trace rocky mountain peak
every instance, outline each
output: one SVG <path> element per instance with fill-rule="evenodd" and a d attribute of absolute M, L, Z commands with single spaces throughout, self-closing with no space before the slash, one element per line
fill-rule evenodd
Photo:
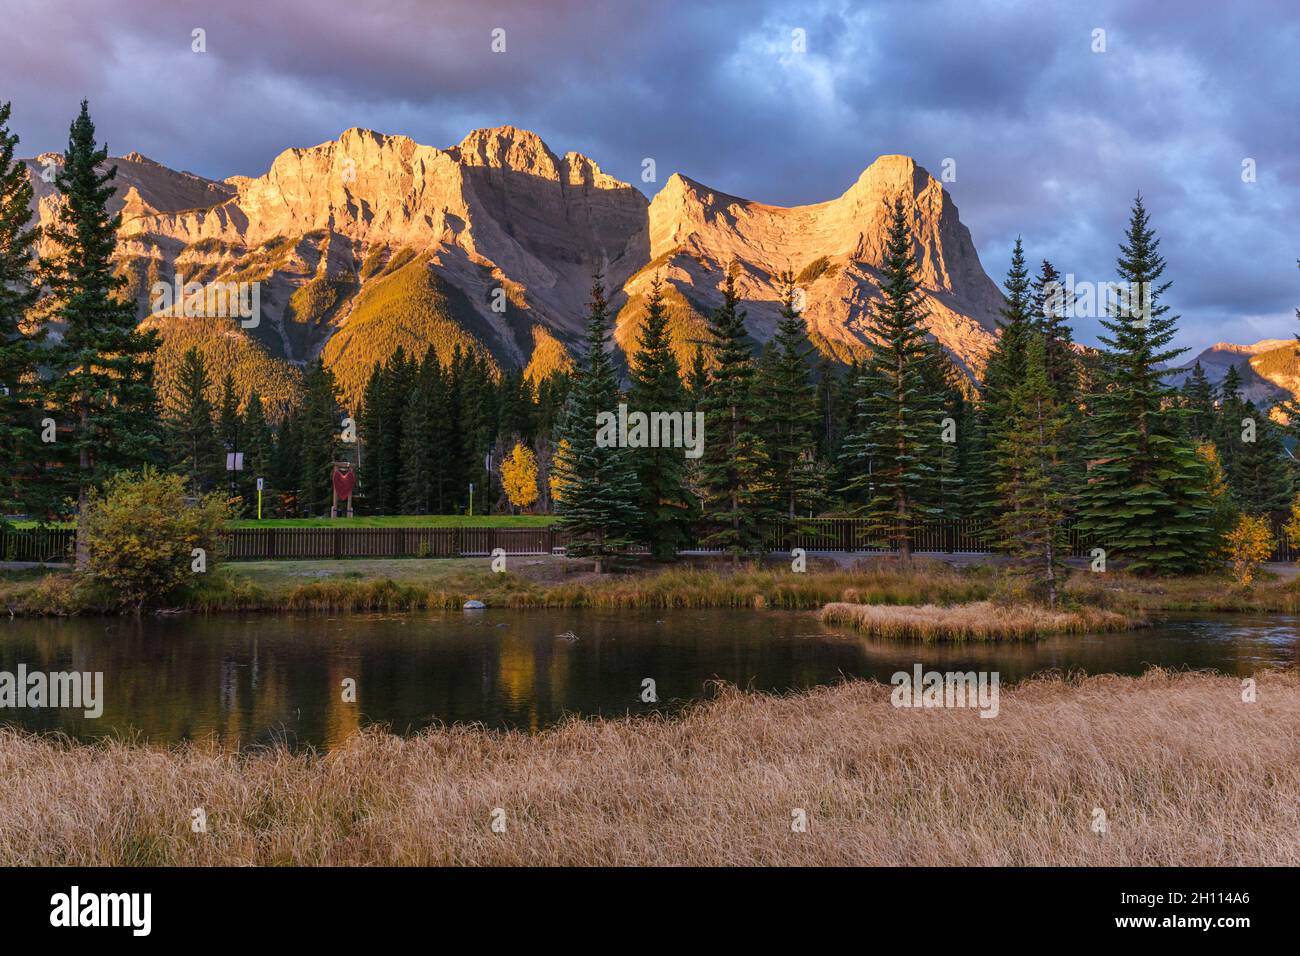
<path fill-rule="evenodd" d="M 580 344 L 592 273 L 602 270 L 617 317 L 614 339 L 630 353 L 647 283 L 656 272 L 664 278 L 682 348 L 700 336 L 706 315 L 719 301 L 723 271 L 734 264 L 752 335 L 760 343 L 770 338 L 779 314 L 779 273 L 793 271 L 805 298 L 804 316 L 812 342 L 826 355 L 846 362 L 872 347 L 866 324 L 870 302 L 876 297 L 890 198 L 902 195 L 915 233 L 929 330 L 969 371 L 981 369 L 1001 301 L 946 190 L 908 156 L 881 155 L 834 199 L 787 208 L 727 193 L 675 172 L 651 201 L 579 152 L 556 153 L 534 132 L 507 125 L 473 130 L 454 146 L 439 148 L 359 126 L 319 145 L 283 150 L 264 173 L 216 182 L 165 168 L 135 152 L 119 160 L 119 201 L 124 215 L 118 255 L 142 304 L 152 281 L 255 281 L 261 283 L 261 324 L 247 333 L 275 361 L 301 363 L 322 354 L 348 391 L 360 387 L 372 363 L 400 345 L 417 355 L 431 344 L 483 348 L 499 367 L 560 367 L 564 351 Z M 53 214 L 49 185 L 37 182 L 41 219 Z M 540 343 L 547 361 L 532 364 Z"/>
<path fill-rule="evenodd" d="M 451 152 L 462 165 L 489 167 L 534 175 L 557 181 L 561 179 L 561 162 L 537 134 L 508 125 L 497 127 L 474 129 Z"/>

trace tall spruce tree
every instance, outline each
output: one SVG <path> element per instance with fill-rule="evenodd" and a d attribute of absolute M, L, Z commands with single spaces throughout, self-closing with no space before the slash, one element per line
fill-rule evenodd
<path fill-rule="evenodd" d="M 1079 527 L 1089 542 L 1138 573 L 1181 573 L 1204 566 L 1216 545 L 1210 524 L 1209 471 L 1185 435 L 1182 411 L 1164 380 L 1169 362 L 1186 350 L 1170 348 L 1178 319 L 1161 300 L 1171 283 L 1160 281 L 1166 265 L 1140 196 L 1135 200 L 1117 266 L 1119 278 L 1127 291 L 1126 301 L 1111 305 L 1103 328 L 1099 386 L 1087 400 L 1091 467 L 1079 494 Z"/>
<path fill-rule="evenodd" d="M 1023 381 L 1027 343 L 1034 330 L 1035 318 L 1034 296 L 1025 260 L 1021 238 L 1016 238 L 1004 287 L 1005 299 L 997 324 L 998 338 L 987 360 L 977 421 L 978 433 L 975 437 L 974 470 L 971 479 L 976 489 L 974 496 L 976 506 L 983 515 L 995 520 L 1008 502 L 996 491 L 1007 477 L 999 471 L 1007 459 L 1005 450 L 1010 424 L 1011 393 Z"/>
<path fill-rule="evenodd" d="M 273 512 L 283 517 L 301 517 L 303 513 L 300 485 L 302 471 L 300 461 L 302 449 L 301 432 L 297 412 L 285 416 L 275 431 L 275 439 L 272 459 L 270 484 L 282 494 L 279 500 L 271 503 Z"/>
<path fill-rule="evenodd" d="M 47 235 L 54 245 L 45 277 L 52 299 L 51 317 L 62 329 L 61 339 L 47 354 L 53 373 L 48 396 L 59 417 L 71 430 L 57 442 L 67 455 L 66 475 L 78 501 L 77 567 L 85 568 L 89 555 L 85 531 L 90 489 L 116 471 L 157 460 L 161 442 L 153 383 L 153 355 L 159 345 L 156 332 L 137 330 L 135 304 L 122 294 L 128 279 L 117 274 L 112 260 L 121 216 L 108 213 L 108 201 L 115 192 L 116 165 L 100 171 L 108 155 L 106 148 L 98 148 L 86 101 L 71 126 L 68 147 L 54 182 L 61 199 L 56 220 Z"/>
<path fill-rule="evenodd" d="M 242 513 L 248 502 L 251 484 L 247 466 L 246 450 L 243 445 L 243 421 L 239 411 L 239 400 L 232 373 L 227 372 L 222 382 L 217 410 L 217 430 L 218 440 L 224 453 L 235 453 L 243 455 L 243 470 L 232 470 L 225 476 L 227 480 L 224 490 L 228 490 L 233 498 L 237 497 L 242 499 L 237 507 L 232 501 L 231 508 Z"/>
<path fill-rule="evenodd" d="M 614 369 L 606 349 L 610 321 L 602 276 L 598 272 L 593 280 L 587 323 L 586 354 L 582 368 L 576 373 L 564 416 L 562 436 L 554 465 L 563 491 L 557 506 L 561 527 L 570 534 L 569 554 L 594 557 L 596 573 L 601 573 L 606 559 L 625 550 L 637 534 L 639 489 L 629 450 L 609 441 L 608 431 L 597 427 L 603 412 L 617 415 L 618 391 Z"/>
<path fill-rule="evenodd" d="M 1288 445 L 1287 458 L 1291 469 L 1293 482 L 1300 487 L 1300 400 L 1293 397 L 1278 403 L 1276 410 L 1285 423 L 1284 430 Z M 1296 358 L 1300 358 L 1300 333 L 1296 333 L 1295 340 L 1297 347 L 1294 353 Z M 1295 310 L 1296 319 L 1300 321 L 1300 309 Z M 1300 268 L 1300 259 L 1297 259 L 1297 267 Z"/>
<path fill-rule="evenodd" d="M 972 453 L 976 445 L 970 426 L 974 417 L 963 389 L 963 376 L 937 341 L 928 340 L 926 344 L 932 353 L 925 365 L 925 390 L 936 397 L 940 417 L 939 438 L 934 460 L 933 480 L 922 498 L 930 515 L 935 518 L 954 520 L 967 516 L 973 505 L 971 474 Z"/>
<path fill-rule="evenodd" d="M 358 481 L 364 483 L 368 491 L 363 500 L 370 514 L 383 514 L 382 489 L 386 481 L 385 466 L 387 459 L 384 453 L 387 424 L 385 402 L 387 383 L 384 366 L 376 360 L 363 390 L 361 411 L 358 417 L 358 433 L 361 464 L 358 470 Z"/>
<path fill-rule="evenodd" d="M 753 387 L 756 363 L 746 336 L 744 310 L 740 309 L 733 268 L 729 268 L 724 279 L 724 301 L 710 316 L 708 330 L 712 362 L 708 386 L 700 404 L 705 417 L 704 449 L 697 472 L 704 503 L 705 546 L 730 554 L 734 566 L 742 555 L 757 552 L 762 546 L 762 520 L 765 515 L 761 484 L 764 466 L 762 444 L 755 425 Z"/>
<path fill-rule="evenodd" d="M 198 497 L 218 487 L 224 472 L 224 452 L 215 427 L 213 406 L 208 396 L 211 386 L 203 357 L 197 348 L 190 348 L 185 353 L 176 375 L 172 396 L 164 413 L 169 456 L 175 471 L 186 478 L 191 496 Z"/>
<path fill-rule="evenodd" d="M 686 490 L 686 460 L 683 449 L 664 446 L 635 449 L 633 462 L 640 488 L 640 538 L 648 544 L 656 558 L 671 558 L 686 542 L 693 509 Z M 654 412 L 690 414 L 689 401 L 682 383 L 679 365 L 672 349 L 660 277 L 656 274 L 652 280 L 635 357 L 630 366 L 630 385 L 628 401 L 631 410 L 645 412 L 647 419 Z"/>
<path fill-rule="evenodd" d="M 435 413 L 432 403 L 437 372 L 436 354 L 430 346 L 422 361 L 415 380 L 415 387 L 409 395 L 406 407 L 403 412 L 400 487 L 401 506 L 403 514 L 425 514 L 429 512 L 434 465 L 433 426 L 431 415 Z"/>
<path fill-rule="evenodd" d="M 1070 415 L 1059 403 L 1054 385 L 1048 378 L 1045 336 L 1032 333 L 1027 343 L 1023 378 L 1010 394 L 1010 415 L 1002 452 L 1004 458 L 998 492 L 1003 502 L 996 527 L 1003 547 L 1030 572 L 1053 610 L 1056 606 L 1066 553 L 1065 517 L 1069 506 L 1070 467 L 1063 449 L 1069 439 Z"/>
<path fill-rule="evenodd" d="M 1067 301 L 1067 291 L 1061 276 L 1050 261 L 1043 260 L 1033 283 L 1033 330 L 1044 338 L 1044 368 L 1061 410 L 1072 416 L 1076 416 L 1081 398 L 1081 368 L 1068 318 L 1072 311 L 1073 303 Z"/>
<path fill-rule="evenodd" d="M 1187 434 L 1192 441 L 1198 445 L 1214 438 L 1216 434 L 1217 417 L 1216 406 L 1217 396 L 1216 391 L 1198 360 L 1182 386 L 1182 402 L 1188 413 L 1186 417 Z"/>
<path fill-rule="evenodd" d="M 1232 491 L 1231 497 L 1235 505 L 1239 505 L 1239 496 L 1235 489 L 1235 483 L 1240 473 L 1239 459 L 1245 447 L 1241 437 L 1243 416 L 1247 414 L 1248 406 L 1242 396 L 1242 378 L 1238 367 L 1234 364 L 1229 366 L 1218 388 L 1219 403 L 1215 411 L 1211 433 L 1225 477 Z"/>
<path fill-rule="evenodd" d="M 816 456 L 817 433 L 820 422 L 816 385 L 813 381 L 809 357 L 815 352 L 808 339 L 805 322 L 798 308 L 794 276 L 788 269 L 778 277 L 781 289 L 781 320 L 759 366 L 756 386 L 758 429 L 763 441 L 764 467 L 773 500 L 773 511 L 785 519 L 787 549 L 791 547 L 800 527 L 796 521 L 798 516 L 817 507 L 822 501 L 826 476 Z"/>
<path fill-rule="evenodd" d="M 1225 380 L 1217 444 L 1232 502 L 1238 511 L 1250 515 L 1260 515 L 1289 510 L 1294 492 L 1293 479 L 1286 455 L 1282 428 L 1263 411 L 1242 397 L 1236 375 L 1232 384 Z M 1228 372 L 1237 372 L 1234 365 Z"/>
<path fill-rule="evenodd" d="M 273 433 L 266 417 L 264 407 L 258 392 L 254 388 L 250 393 L 245 412 L 243 425 L 245 458 L 244 493 L 249 503 L 249 512 L 256 515 L 257 497 L 257 480 L 262 478 L 264 505 L 274 489 L 266 486 L 270 483 L 274 451 Z"/>
<path fill-rule="evenodd" d="M 926 340 L 915 255 L 902 197 L 895 197 L 881 271 L 881 298 L 872 300 L 868 330 L 876 345 L 857 382 L 855 402 L 855 432 L 845 438 L 844 452 L 856 465 L 846 490 L 866 498 L 862 508 L 871 535 L 888 540 L 904 560 L 911 560 L 914 533 L 932 509 L 925 504 L 926 492 L 935 486 L 943 424 L 939 396 L 930 390 L 936 353 Z"/>
<path fill-rule="evenodd" d="M 326 515 L 333 497 L 331 479 L 333 463 L 341 459 L 341 411 L 338 405 L 333 373 L 318 359 L 308 365 L 304 376 L 302 403 L 298 419 L 299 431 L 299 507 L 308 515 Z"/>
<path fill-rule="evenodd" d="M 380 406 L 383 423 L 378 454 L 381 482 L 377 487 L 368 489 L 367 494 L 373 497 L 378 506 L 378 513 L 388 515 L 401 514 L 401 482 L 404 414 L 415 384 L 416 368 L 399 345 L 384 367 L 383 376 L 384 384 Z"/>
<path fill-rule="evenodd" d="M 41 396 L 37 377 L 38 349 L 45 331 L 32 323 L 30 313 L 39 297 L 36 273 L 36 244 L 40 231 L 31 225 L 33 188 L 25 164 L 14 157 L 19 138 L 9 131 L 10 103 L 0 103 L 0 455 L 6 463 L 0 491 L 0 514 L 26 512 L 45 520 L 57 502 L 49 492 L 54 483 L 42 479 L 45 450 L 39 440 Z"/>
<path fill-rule="evenodd" d="M 218 439 L 226 451 L 243 451 L 241 430 L 242 422 L 239 410 L 239 401 L 232 373 L 226 372 L 221 385 L 217 419 Z"/>

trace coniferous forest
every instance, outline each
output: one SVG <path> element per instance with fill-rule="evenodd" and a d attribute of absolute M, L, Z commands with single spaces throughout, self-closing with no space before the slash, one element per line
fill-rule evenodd
<path fill-rule="evenodd" d="M 1236 368 L 1216 388 L 1197 364 L 1178 390 L 1165 382 L 1179 358 L 1174 287 L 1151 214 L 1138 196 L 1118 245 L 1116 279 L 1153 289 L 1146 319 L 1111 313 L 1097 347 L 1076 346 L 1059 289 L 1060 266 L 1043 260 L 1034 271 L 1022 240 L 1010 251 L 999 335 L 976 382 L 928 335 L 919 300 L 915 246 L 901 199 L 895 201 L 870 320 L 873 354 L 844 367 L 818 358 L 800 315 L 798 281 L 786 272 L 780 325 L 770 343 L 755 350 L 731 269 L 716 277 L 723 297 L 683 368 L 671 341 L 662 285 L 646 298 L 639 339 L 625 368 L 610 347 L 612 312 L 601 275 L 592 279 L 583 352 L 574 369 L 534 381 L 472 350 L 396 352 L 370 370 L 358 408 L 344 407 L 332 372 L 319 360 L 305 367 L 297 402 L 274 408 L 254 389 L 242 394 L 229 370 L 217 381 L 196 347 L 186 351 L 163 389 L 155 374 L 157 336 L 139 327 L 113 262 L 117 221 L 106 202 L 117 187 L 84 102 L 55 183 L 63 202 L 57 226 L 44 237 L 55 251 L 37 258 L 30 185 L 0 105 L 0 432 L 7 463 L 2 510 L 39 521 L 69 520 L 84 512 L 88 493 L 117 471 L 161 463 L 184 478 L 191 495 L 227 493 L 234 513 L 250 516 L 263 479 L 263 518 L 321 516 L 330 510 L 332 465 L 350 461 L 358 471 L 357 514 L 404 515 L 528 512 L 555 514 L 574 537 L 572 552 L 602 559 L 638 544 L 665 558 L 691 539 L 738 559 L 761 549 L 764 529 L 778 521 L 792 535 L 803 518 L 861 515 L 871 542 L 887 542 L 907 558 L 916 528 L 934 520 L 971 519 L 987 530 L 989 544 L 1041 569 L 1049 583 L 1063 558 L 1067 523 L 1139 572 L 1185 572 L 1204 565 L 1238 517 L 1288 510 L 1296 492 L 1294 409 L 1256 407 L 1244 398 Z M 612 447 L 598 440 L 597 417 L 624 404 L 629 412 L 701 415 L 705 439 L 698 459 L 675 447 Z M 230 452 L 243 454 L 243 470 L 227 471 Z"/>

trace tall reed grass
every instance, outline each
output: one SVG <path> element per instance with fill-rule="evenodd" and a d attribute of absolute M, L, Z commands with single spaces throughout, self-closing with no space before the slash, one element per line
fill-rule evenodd
<path fill-rule="evenodd" d="M 1005 605 L 983 601 L 946 606 L 927 604 L 919 606 L 868 605 L 832 602 L 822 609 L 820 619 L 827 624 L 849 626 L 870 636 L 927 642 L 952 641 L 1033 640 L 1052 635 L 1119 630 L 1139 626 L 1145 622 L 1139 616 L 1092 608 L 1053 611 L 1036 605 Z"/>
<path fill-rule="evenodd" d="M 1243 704 L 1238 677 L 1153 671 L 1139 677 L 1041 678 L 1004 690 L 995 720 L 968 709 L 896 710 L 887 685 L 859 681 L 780 698 L 727 691 L 673 719 L 576 720 L 536 735 L 468 727 L 438 728 L 408 739 L 369 729 L 324 756 L 276 749 L 232 754 L 202 743 L 161 749 L 117 742 L 82 745 L 2 730 L 0 743 L 0 865 L 312 865 L 431 864 L 480 865 L 1126 865 L 1159 866 L 1300 865 L 1300 673 L 1260 672 L 1256 702 Z M 206 812 L 207 833 L 191 832 L 191 810 Z M 807 813 L 807 832 L 792 831 L 793 810 Z M 504 810 L 505 833 L 490 829 L 494 808 Z M 1105 812 L 1105 833 L 1093 832 L 1098 810 Z"/>

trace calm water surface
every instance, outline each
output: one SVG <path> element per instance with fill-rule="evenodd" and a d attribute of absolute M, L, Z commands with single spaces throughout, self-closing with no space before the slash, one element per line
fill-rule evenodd
<path fill-rule="evenodd" d="M 159 619 L 14 620 L 0 623 L 0 671 L 103 671 L 105 704 L 102 717 L 87 720 L 80 710 L 0 709 L 0 720 L 35 730 L 58 730 L 83 740 L 111 734 L 164 742 L 213 736 L 232 748 L 285 740 L 292 745 L 329 748 L 363 725 L 379 723 L 403 733 L 440 721 L 537 730 L 570 715 L 615 715 L 671 709 L 707 695 L 715 679 L 761 691 L 787 691 L 859 676 L 888 681 L 891 674 L 919 662 L 927 668 L 997 670 L 1005 684 L 1048 669 L 1138 674 L 1150 664 L 1248 675 L 1262 666 L 1298 663 L 1297 617 L 1229 616 L 1169 620 L 1155 627 L 1123 634 L 1061 637 L 1026 645 L 925 646 L 868 640 L 842 629 L 823 627 L 811 613 L 744 611 L 492 611 L 342 616 L 232 616 Z M 640 702 L 642 679 L 655 679 L 659 704 Z M 356 679 L 357 704 L 341 702 L 343 679 Z"/>

